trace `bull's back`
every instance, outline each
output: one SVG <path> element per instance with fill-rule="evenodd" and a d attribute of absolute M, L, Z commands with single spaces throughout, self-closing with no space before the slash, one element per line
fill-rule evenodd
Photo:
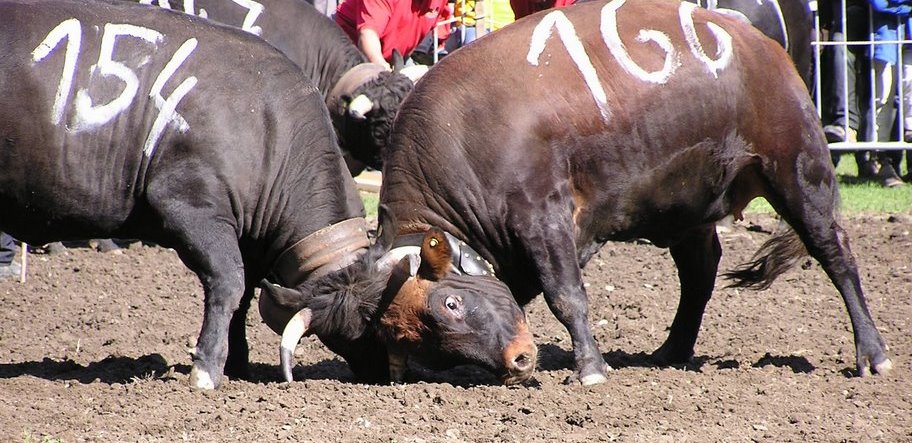
<path fill-rule="evenodd" d="M 600 157 L 609 162 L 614 155 L 610 150 L 646 148 L 657 161 L 673 151 L 720 134 L 719 125 L 726 124 L 750 137 L 762 129 L 753 124 L 758 112 L 775 119 L 769 126 L 780 133 L 785 119 L 777 117 L 772 104 L 779 103 L 781 108 L 797 107 L 813 113 L 808 96 L 782 48 L 745 23 L 697 8 L 687 20 L 677 1 L 641 0 L 637 1 L 588 2 L 572 7 L 535 14 L 479 41 L 442 60 L 418 84 L 401 111 L 414 117 L 399 119 L 415 126 L 399 133 L 417 134 L 421 125 L 429 124 L 443 132 L 470 139 L 469 145 L 482 144 L 499 147 L 472 153 L 488 159 L 489 164 L 537 161 L 544 168 L 556 155 Z M 419 117 L 428 108 L 433 111 L 433 121 Z M 636 37 L 644 32 L 653 41 L 639 42 Z M 799 124 L 812 114 L 803 112 Z M 467 115 L 463 109 L 475 105 Z M 525 152 L 519 157 L 512 151 Z"/>
<path fill-rule="evenodd" d="M 365 62 L 366 58 L 332 19 L 322 14 L 304 0 L 262 0 L 238 2 L 230 0 L 195 0 L 191 1 L 171 0 L 134 0 L 142 3 L 155 5 L 207 18 L 216 22 L 241 29 L 266 41 L 279 50 L 303 70 L 308 77 L 315 80 L 325 97 L 345 71 L 358 64 Z"/>
<path fill-rule="evenodd" d="M 527 17 L 448 56 L 423 78 L 401 109 L 392 140 L 391 168 L 420 169 L 425 173 L 388 180 L 404 194 L 423 187 L 416 180 L 433 180 L 428 187 L 458 213 L 471 213 L 481 218 L 509 217 L 507 207 L 550 197 L 568 187 L 575 207 L 622 216 L 598 221 L 575 218 L 583 232 L 596 231 L 595 238 L 636 236 L 644 218 L 657 210 L 646 184 L 671 183 L 677 175 L 704 160 L 711 161 L 726 145 L 749 156 L 751 149 L 771 151 L 785 160 L 801 149 L 819 149 L 819 124 L 804 85 L 782 48 L 745 23 L 674 1 L 645 0 L 637 1 L 589 2 Z M 710 178 L 693 182 L 692 194 L 720 192 Z M 688 208 L 681 226 L 698 223 L 706 214 Z M 389 189 L 389 198 L 404 202 L 395 190 Z M 447 171 L 429 170 L 440 163 L 448 165 Z M 429 124 L 440 137 L 425 136 Z M 471 199 L 461 196 L 468 182 Z M 698 200 L 698 205 L 710 205 L 710 200 Z M 478 215 L 479 207 L 490 212 Z"/>
<path fill-rule="evenodd" d="M 0 138 L 6 142 L 0 153 L 0 202 L 27 210 L 27 217 L 4 217 L 4 224 L 24 233 L 33 230 L 28 220 L 40 219 L 47 223 L 37 230 L 55 229 L 64 237 L 115 231 L 145 206 L 144 193 L 162 170 L 174 174 L 175 165 L 187 165 L 186 174 L 217 171 L 216 178 L 241 177 L 255 169 L 267 176 L 274 172 L 263 166 L 286 155 L 290 145 L 275 139 L 276 134 L 292 128 L 271 128 L 269 115 L 310 106 L 319 111 L 320 98 L 312 93 L 308 105 L 283 103 L 282 93 L 297 88 L 313 88 L 284 56 L 261 41 L 240 31 L 213 25 L 198 18 L 133 4 L 60 0 L 52 1 L 3 2 L 0 7 L 5 26 L 0 27 Z M 244 205 L 257 184 L 241 178 L 224 190 Z M 327 133 L 325 147 L 332 147 Z"/>

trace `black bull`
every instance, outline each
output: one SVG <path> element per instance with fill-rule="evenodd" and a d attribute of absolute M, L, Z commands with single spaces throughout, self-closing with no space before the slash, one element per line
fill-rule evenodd
<path fill-rule="evenodd" d="M 413 86 L 415 67 L 391 72 L 378 65 L 368 63 L 367 58 L 333 20 L 321 14 L 311 5 L 302 0 L 196 0 L 192 1 L 172 0 L 135 0 L 145 4 L 151 4 L 202 17 L 242 29 L 263 39 L 279 50 L 302 69 L 306 76 L 314 81 L 326 101 L 350 172 L 355 175 L 368 166 L 379 168 L 379 154 L 385 147 L 390 126 L 400 103 Z M 369 107 L 362 109 L 352 108 L 353 100 L 362 95 L 368 99 L 356 103 L 369 103 Z"/>
<path fill-rule="evenodd" d="M 346 359 L 358 377 L 375 381 L 401 375 L 400 365 L 388 358 L 386 345 L 393 342 L 397 359 L 411 354 L 430 361 L 479 363 L 509 380 L 526 378 L 534 366 L 535 350 L 522 313 L 504 284 L 491 278 L 480 292 L 457 291 L 465 278 L 454 271 L 441 234 L 430 233 L 422 240 L 430 246 L 396 263 L 382 242 L 369 246 L 363 206 L 341 156 L 323 98 L 309 77 L 279 51 L 253 35 L 185 14 L 123 2 L 71 0 L 0 1 L 0 207 L 0 229 L 31 243 L 99 237 L 138 238 L 174 248 L 183 262 L 198 275 L 204 289 L 204 313 L 190 376 L 192 386 L 208 389 L 219 386 L 223 372 L 243 376 L 247 369 L 248 348 L 244 323 L 256 287 L 265 277 L 306 287 L 307 301 L 296 300 L 288 313 L 281 304 L 271 304 L 262 319 L 279 331 L 296 312 L 311 319 L 308 329 Z"/>
<path fill-rule="evenodd" d="M 135 5 L 98 2 L 60 2 L 0 3 L 4 24 L 0 29 L 0 204 L 4 208 L 0 228 L 29 243 L 90 238 L 138 238 L 174 248 L 184 263 L 200 277 L 205 295 L 205 311 L 190 381 L 199 388 L 217 387 L 227 358 L 229 371 L 247 367 L 244 318 L 255 288 L 279 253 L 296 241 L 328 225 L 364 215 L 360 200 L 346 172 L 319 92 L 284 56 L 258 39 L 238 31 L 214 28 L 198 19 Z M 229 327 L 233 338 L 229 357 Z"/>
<path fill-rule="evenodd" d="M 588 2 L 527 17 L 446 57 L 423 78 L 400 108 L 384 162 L 381 201 L 395 215 L 399 228 L 383 232 L 386 237 L 413 232 L 434 224 L 466 242 L 488 261 L 522 306 L 542 292 L 549 307 L 571 334 L 578 376 L 583 384 L 604 382 L 607 371 L 587 322 L 587 298 L 580 269 L 605 242 L 645 238 L 670 251 L 678 270 L 681 287 L 680 303 L 666 342 L 653 354 L 659 362 L 684 362 L 692 356 L 703 313 L 714 286 L 721 250 L 714 223 L 730 214 L 738 217 L 751 199 L 762 195 L 792 228 L 765 244 L 752 262 L 728 274 L 736 285 L 766 287 L 806 249 L 821 265 L 844 299 L 855 334 L 859 373 L 886 372 L 893 366 L 867 309 L 848 238 L 836 220 L 837 185 L 821 126 L 804 84 L 781 47 L 741 21 L 678 2 L 658 0 Z"/>

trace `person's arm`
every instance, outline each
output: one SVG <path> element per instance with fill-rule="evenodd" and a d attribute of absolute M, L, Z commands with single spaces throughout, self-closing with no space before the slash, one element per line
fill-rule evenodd
<path fill-rule="evenodd" d="M 362 28 L 359 33 L 358 46 L 361 51 L 365 54 L 370 62 L 380 64 L 389 68 L 390 66 L 384 58 L 381 44 L 379 36 L 376 31 L 369 28 Z"/>

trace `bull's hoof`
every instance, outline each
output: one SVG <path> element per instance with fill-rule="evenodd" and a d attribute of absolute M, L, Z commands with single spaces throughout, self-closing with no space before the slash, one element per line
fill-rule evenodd
<path fill-rule="evenodd" d="M 63 244 L 62 242 L 55 242 L 47 244 L 44 248 L 48 255 L 58 255 L 63 254 L 67 252 L 67 248 Z"/>
<path fill-rule="evenodd" d="M 651 354 L 650 358 L 657 366 L 667 366 L 677 364 L 685 364 L 690 362 L 694 354 L 692 349 L 682 350 L 678 347 L 671 346 L 667 342 Z"/>
<path fill-rule="evenodd" d="M 99 252 L 102 252 L 106 254 L 123 254 L 123 250 L 119 245 L 109 238 L 103 238 L 101 239 L 93 240 L 88 243 Z"/>
<path fill-rule="evenodd" d="M 577 375 L 577 379 L 582 386 L 590 386 L 604 383 L 608 381 L 607 373 L 613 369 L 606 363 L 602 363 L 600 366 L 590 371 L 580 371 Z"/>
<path fill-rule="evenodd" d="M 190 387 L 193 388 L 203 390 L 214 390 L 217 386 L 217 381 L 212 378 L 209 372 L 201 368 L 195 364 L 191 370 L 189 378 Z"/>
<path fill-rule="evenodd" d="M 872 368 L 874 373 L 881 375 L 886 375 L 893 370 L 893 364 L 891 360 L 887 358 L 880 362 L 872 365 L 870 367 L 866 364 L 860 364 L 858 368 L 860 377 L 866 377 L 872 375 Z"/>
<path fill-rule="evenodd" d="M 249 366 L 246 361 L 245 362 L 236 364 L 226 364 L 224 374 L 234 379 L 251 380 L 251 374 Z"/>

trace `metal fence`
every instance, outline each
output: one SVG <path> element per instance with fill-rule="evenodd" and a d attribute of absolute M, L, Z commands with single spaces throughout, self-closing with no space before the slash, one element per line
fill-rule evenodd
<path fill-rule="evenodd" d="M 819 114 L 825 119 L 823 112 L 826 98 L 823 87 L 827 75 L 831 75 L 823 59 L 823 53 L 829 48 L 842 47 L 842 51 L 830 62 L 848 65 L 850 54 L 854 52 L 867 60 L 856 60 L 869 69 L 858 74 L 857 87 L 859 127 L 856 141 L 837 142 L 828 144 L 831 150 L 895 150 L 912 148 L 912 144 L 902 140 L 908 125 L 904 118 L 910 113 L 912 93 L 912 69 L 912 52 L 907 53 L 912 42 L 907 35 L 906 24 L 898 17 L 897 24 L 899 39 L 875 41 L 874 22 L 871 7 L 867 4 L 867 17 L 851 17 L 846 0 L 829 0 L 838 2 L 842 12 L 829 29 L 824 29 L 817 1 L 808 2 L 814 17 L 815 32 L 814 45 L 814 94 Z M 873 59 L 874 48 L 878 45 L 900 45 L 905 49 L 898 54 L 898 62 L 889 70 L 892 93 L 885 94 L 890 97 L 885 104 L 888 118 L 877 125 L 876 115 L 877 85 L 885 79 L 876 75 Z M 848 69 L 841 69 L 841 78 L 843 109 L 848 109 L 851 103 L 849 95 L 850 81 Z M 862 20 L 867 38 L 850 40 L 849 20 Z M 846 38 L 840 42 L 829 39 L 836 31 Z M 850 133 L 849 122 L 847 118 L 842 126 L 846 134 Z M 883 124 L 890 125 L 884 129 Z M 890 141 L 877 141 L 886 139 Z"/>

